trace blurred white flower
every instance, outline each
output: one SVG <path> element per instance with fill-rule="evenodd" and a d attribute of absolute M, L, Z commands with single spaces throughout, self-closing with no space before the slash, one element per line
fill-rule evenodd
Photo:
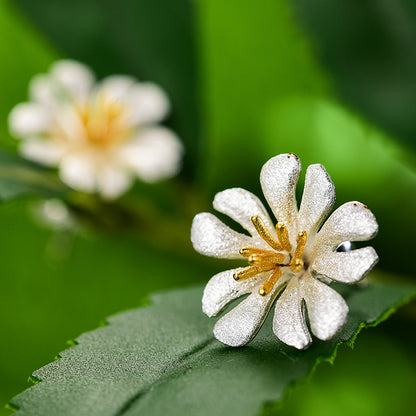
<path fill-rule="evenodd" d="M 276 227 L 262 203 L 256 196 L 241 188 L 228 189 L 215 195 L 214 209 L 229 216 L 249 232 L 251 236 L 233 231 L 210 213 L 200 213 L 193 220 L 191 237 L 194 248 L 202 254 L 222 258 L 246 258 L 249 263 L 248 267 L 229 270 L 213 276 L 206 286 L 202 300 L 203 310 L 208 316 L 216 316 L 233 300 L 250 293 L 241 303 L 217 321 L 213 331 L 217 339 L 230 346 L 241 346 L 252 340 L 263 323 L 272 305 L 276 302 L 273 324 L 273 331 L 280 340 L 299 349 L 307 347 L 312 340 L 309 330 L 322 341 L 333 337 L 345 323 L 348 315 L 348 307 L 343 298 L 326 284 L 335 281 L 351 284 L 360 281 L 377 262 L 378 256 L 371 246 L 350 251 L 350 241 L 363 241 L 372 238 L 379 228 L 374 216 L 366 206 L 358 202 L 348 202 L 340 207 L 323 223 L 335 201 L 335 188 L 324 167 L 319 164 L 309 166 L 306 172 L 305 185 L 302 200 L 298 211 L 295 193 L 301 167 L 299 159 L 294 154 L 283 154 L 270 159 L 263 167 L 260 178 L 265 197 L 278 221 Z M 309 329 L 306 320 L 306 310 L 309 323 Z"/>
<path fill-rule="evenodd" d="M 18 104 L 9 115 L 9 126 L 12 134 L 21 139 L 21 151 L 25 157 L 49 166 L 57 166 L 63 182 L 75 189 L 89 193 L 98 192 L 103 197 L 109 199 L 118 197 L 130 187 L 136 176 L 147 183 L 174 176 L 179 171 L 183 148 L 173 131 L 155 124 L 161 121 L 169 112 L 169 102 L 164 92 L 157 85 L 147 82 L 138 82 L 134 77 L 119 75 L 110 76 L 96 83 L 94 75 L 88 67 L 78 62 L 69 60 L 61 60 L 53 64 L 48 74 L 42 74 L 33 78 L 29 86 L 29 94 L 30 102 Z"/>

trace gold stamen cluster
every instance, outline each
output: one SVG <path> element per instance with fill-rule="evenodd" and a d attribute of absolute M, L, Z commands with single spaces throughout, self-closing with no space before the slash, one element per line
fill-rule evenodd
<path fill-rule="evenodd" d="M 277 222 L 276 229 L 278 239 L 276 240 L 267 228 L 260 216 L 256 215 L 250 218 L 256 230 L 260 236 L 273 250 L 269 250 L 252 247 L 244 247 L 239 251 L 241 255 L 248 259 L 249 266 L 241 269 L 234 273 L 234 280 L 241 281 L 253 277 L 260 273 L 271 271 L 271 273 L 259 289 L 259 295 L 264 296 L 270 293 L 276 283 L 283 273 L 280 267 L 289 266 L 293 273 L 298 273 L 302 270 L 304 263 L 302 258 L 307 239 L 307 235 L 306 231 L 299 231 L 297 238 L 297 245 L 289 264 L 283 264 L 292 249 L 290 242 L 287 227 L 281 222 Z"/>
<path fill-rule="evenodd" d="M 92 145 L 105 147 L 124 140 L 127 136 L 128 130 L 124 122 L 123 115 L 124 107 L 119 103 L 106 100 L 105 97 L 100 96 L 94 101 L 90 103 L 84 108 L 78 108 L 79 115 L 86 130 L 86 140 Z"/>

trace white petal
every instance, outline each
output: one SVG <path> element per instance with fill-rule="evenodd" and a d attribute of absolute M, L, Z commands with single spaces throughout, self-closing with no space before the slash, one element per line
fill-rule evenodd
<path fill-rule="evenodd" d="M 378 230 L 378 225 L 374 216 L 370 210 L 363 204 L 357 201 L 353 201 L 344 204 L 335 211 L 324 224 L 311 245 L 309 254 L 311 258 L 315 258 L 324 254 L 335 251 L 339 244 L 346 241 L 364 241 L 374 237 Z"/>
<path fill-rule="evenodd" d="M 315 259 L 311 267 L 314 272 L 336 281 L 344 283 L 355 283 L 362 279 L 374 266 L 378 262 L 378 257 L 375 251 L 372 247 L 366 247 L 364 248 L 358 249 L 346 252 L 336 252 L 326 253 Z"/>
<path fill-rule="evenodd" d="M 276 297 L 281 289 L 281 284 L 275 286 L 273 290 L 266 296 L 262 296 L 255 292 L 250 295 L 228 313 L 218 320 L 214 328 L 214 335 L 218 340 L 227 345 L 235 347 L 242 346 L 251 341 L 261 327 Z"/>
<path fill-rule="evenodd" d="M 48 130 L 51 121 L 49 112 L 42 106 L 36 103 L 22 103 L 15 106 L 9 115 L 8 121 L 11 133 L 15 136 L 20 137 L 38 135 L 44 133 Z"/>
<path fill-rule="evenodd" d="M 126 143 L 119 151 L 119 160 L 128 166 L 143 180 L 147 182 L 152 182 L 173 176 L 177 174 L 180 168 L 183 151 L 183 147 L 181 143 L 174 133 L 167 129 L 162 127 L 155 127 L 142 130 L 138 138 Z"/>
<path fill-rule="evenodd" d="M 335 188 L 330 177 L 323 166 L 318 164 L 308 166 L 306 173 L 305 183 L 302 200 L 299 211 L 299 230 L 306 230 L 308 237 L 312 238 L 329 213 L 335 201 Z"/>
<path fill-rule="evenodd" d="M 130 116 L 129 121 L 132 125 L 143 124 L 147 124 L 161 121 L 168 113 L 170 105 L 167 97 L 161 88 L 154 84 L 150 83 L 138 83 L 132 87 L 124 99 L 125 104 L 130 108 Z"/>
<path fill-rule="evenodd" d="M 277 301 L 273 321 L 273 330 L 276 336 L 283 342 L 298 349 L 304 349 L 313 341 L 306 324 L 302 304 L 302 297 L 298 285 L 298 277 L 292 277 L 283 293 Z"/>
<path fill-rule="evenodd" d="M 131 175 L 122 168 L 118 167 L 111 166 L 107 164 L 100 169 L 96 176 L 98 189 L 100 193 L 104 198 L 109 200 L 114 199 L 122 195 L 131 186 L 132 180 Z"/>
<path fill-rule="evenodd" d="M 106 99 L 113 100 L 121 100 L 125 98 L 128 94 L 132 86 L 138 82 L 133 77 L 121 75 L 111 75 L 113 76 L 106 77 L 100 84 L 98 88 L 98 93 L 103 95 Z"/>
<path fill-rule="evenodd" d="M 30 95 L 32 100 L 46 108 L 49 113 L 49 133 L 61 136 L 71 141 L 82 140 L 85 135 L 85 127 L 72 100 L 68 101 L 69 97 L 61 92 L 56 82 L 49 76 L 41 74 L 33 78 L 30 84 Z"/>
<path fill-rule="evenodd" d="M 191 231 L 191 240 L 195 250 L 204 255 L 220 258 L 236 258 L 243 259 L 239 252 L 242 247 L 249 246 L 257 246 L 256 242 L 253 238 L 237 232 L 233 230 L 224 224 L 216 217 L 209 213 L 201 213 L 196 215 L 193 221 Z"/>
<path fill-rule="evenodd" d="M 305 300 L 311 329 L 312 333 L 322 340 L 327 340 L 331 338 L 340 330 L 347 320 L 348 312 L 348 307 L 344 299 L 334 290 L 325 284 L 309 276 L 304 276 L 300 281 L 300 287 L 301 295 Z"/>
<path fill-rule="evenodd" d="M 54 130 L 50 133 L 54 135 L 54 136 L 58 136 L 63 139 L 69 142 L 78 143 L 84 145 L 86 141 L 86 128 L 74 106 L 66 105 L 59 108 L 51 109 L 54 114 L 54 122 L 53 126 Z"/>
<path fill-rule="evenodd" d="M 49 75 L 43 74 L 39 74 L 32 78 L 29 84 L 29 96 L 31 100 L 41 104 L 49 108 L 54 108 L 58 107 L 63 99 L 60 99 L 56 84 L 54 82 Z"/>
<path fill-rule="evenodd" d="M 52 141 L 40 140 L 28 140 L 21 143 L 20 149 L 23 155 L 28 159 L 39 162 L 45 165 L 50 166 L 57 166 L 65 153 L 65 147 L 61 144 L 57 142 Z"/>
<path fill-rule="evenodd" d="M 234 272 L 242 268 L 235 269 L 229 270 L 217 274 L 212 277 L 205 287 L 202 302 L 202 308 L 204 313 L 211 317 L 216 315 L 223 310 L 226 305 L 233 300 L 247 293 L 255 292 L 262 282 L 267 278 L 267 274 L 263 273 L 249 279 L 237 282 L 233 277 Z"/>
<path fill-rule="evenodd" d="M 93 192 L 97 190 L 96 174 L 95 167 L 95 161 L 86 155 L 74 155 L 63 158 L 60 167 L 60 177 L 63 182 L 75 189 L 86 192 Z"/>
<path fill-rule="evenodd" d="M 283 222 L 288 229 L 290 238 L 292 243 L 296 243 L 296 234 L 298 230 L 297 223 L 297 206 L 295 192 L 297 183 L 301 169 L 301 164 L 299 158 L 293 154 L 282 154 L 272 158 L 263 166 L 260 177 L 262 188 L 265 196 L 277 220 Z"/>
<path fill-rule="evenodd" d="M 217 193 L 214 199 L 213 205 L 216 210 L 225 214 L 240 224 L 254 236 L 258 236 L 258 233 L 252 223 L 251 218 L 254 215 L 259 215 L 264 221 L 270 232 L 275 233 L 275 228 L 268 214 L 261 201 L 253 194 L 241 188 L 233 188 Z"/>
<path fill-rule="evenodd" d="M 73 60 L 60 60 L 53 64 L 50 71 L 51 76 L 55 82 L 56 82 L 68 93 L 70 97 L 77 101 L 81 100 L 82 101 L 86 100 L 91 90 L 91 88 L 94 82 L 94 75 L 90 69 L 85 65 Z"/>

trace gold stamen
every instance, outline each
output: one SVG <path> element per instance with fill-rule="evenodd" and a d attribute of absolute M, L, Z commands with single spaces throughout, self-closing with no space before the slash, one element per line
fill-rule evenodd
<path fill-rule="evenodd" d="M 281 277 L 282 273 L 281 268 L 276 268 L 270 275 L 265 282 L 259 289 L 259 293 L 261 296 L 265 296 L 269 294 L 280 277 Z"/>
<path fill-rule="evenodd" d="M 288 231 L 284 223 L 280 222 L 279 221 L 276 225 L 276 229 L 279 241 L 284 250 L 289 251 L 289 253 L 291 249 L 291 245 L 289 241 Z"/>
<path fill-rule="evenodd" d="M 295 258 L 297 259 L 293 259 L 290 265 L 290 270 L 291 268 L 292 272 L 296 273 L 300 272 L 304 264 L 302 259 Z"/>
<path fill-rule="evenodd" d="M 260 248 L 252 247 L 244 247 L 239 250 L 239 252 L 240 254 L 245 257 L 248 257 L 254 254 L 262 254 L 266 252 L 268 253 L 272 253 L 274 254 L 275 252 L 271 250 L 265 250 Z"/>
<path fill-rule="evenodd" d="M 248 263 L 254 265 L 264 263 L 271 263 L 276 265 L 280 264 L 284 261 L 285 257 L 285 255 L 280 253 L 265 251 L 265 252 L 258 254 L 253 254 L 248 257 Z"/>
<path fill-rule="evenodd" d="M 304 263 L 303 262 L 302 258 L 303 254 L 306 244 L 307 239 L 307 235 L 306 231 L 301 231 L 298 233 L 297 240 L 297 246 L 294 253 L 293 258 L 290 264 L 290 268 L 294 273 L 298 273 L 302 268 Z"/>
<path fill-rule="evenodd" d="M 282 247 L 281 245 L 270 233 L 267 229 L 263 221 L 260 216 L 256 215 L 251 217 L 251 220 L 258 233 L 262 239 L 274 249 L 278 251 L 282 251 Z"/>
<path fill-rule="evenodd" d="M 272 270 L 277 266 L 273 263 L 268 262 L 264 262 L 262 263 L 255 265 L 257 266 L 252 266 L 246 267 L 235 272 L 233 276 L 234 280 L 238 281 L 245 280 L 249 278 L 253 277 L 260 273 Z"/>
<path fill-rule="evenodd" d="M 234 280 L 239 281 L 245 280 L 252 277 L 256 276 L 259 272 L 259 268 L 254 266 L 250 266 L 252 267 L 246 267 L 235 272 L 233 275 Z"/>

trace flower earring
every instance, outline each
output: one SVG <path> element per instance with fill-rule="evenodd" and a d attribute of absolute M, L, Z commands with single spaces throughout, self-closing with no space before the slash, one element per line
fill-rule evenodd
<path fill-rule="evenodd" d="M 194 218 L 191 234 L 192 243 L 199 253 L 214 257 L 248 260 L 248 266 L 226 271 L 213 276 L 205 288 L 202 301 L 203 311 L 209 316 L 216 316 L 233 300 L 245 294 L 251 294 L 219 320 L 214 327 L 214 335 L 220 341 L 230 346 L 242 346 L 251 341 L 259 330 L 272 306 L 276 303 L 273 321 L 273 331 L 280 340 L 299 349 L 306 348 L 312 341 L 310 331 L 321 340 L 329 340 L 341 329 L 347 319 L 348 307 L 344 299 L 327 284 L 333 281 L 350 284 L 360 281 L 378 261 L 378 256 L 371 246 L 341 253 L 336 250 L 340 244 L 351 241 L 363 241 L 374 237 L 378 229 L 375 217 L 366 206 L 358 202 L 349 202 L 339 207 L 322 226 L 335 201 L 335 188 L 324 167 L 319 164 L 309 166 L 306 172 L 304 192 L 299 210 L 296 202 L 295 191 L 301 168 L 300 160 L 293 154 L 283 154 L 270 159 L 262 168 L 260 179 L 264 195 L 277 221 L 275 226 L 262 203 L 255 195 L 241 188 L 232 188 L 216 194 L 213 205 L 215 209 L 227 215 L 242 225 L 251 235 L 239 233 L 228 227 L 210 213 L 200 213 Z M 305 318 L 304 303 L 307 310 L 309 321 L 309 329 Z"/>

